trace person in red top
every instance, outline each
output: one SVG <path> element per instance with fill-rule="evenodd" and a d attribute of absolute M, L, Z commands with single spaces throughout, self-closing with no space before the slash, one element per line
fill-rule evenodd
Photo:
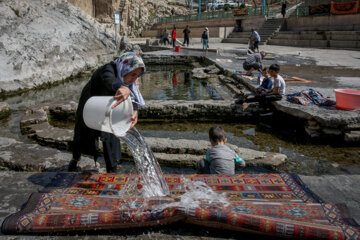
<path fill-rule="evenodd" d="M 176 28 L 174 24 L 172 32 L 172 41 L 173 47 L 175 47 L 176 39 Z"/>

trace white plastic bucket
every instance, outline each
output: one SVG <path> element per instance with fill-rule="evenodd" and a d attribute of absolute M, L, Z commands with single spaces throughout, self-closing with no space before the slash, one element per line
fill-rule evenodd
<path fill-rule="evenodd" d="M 132 123 L 130 120 L 133 114 L 133 108 L 132 103 L 130 97 L 121 103 L 113 109 L 111 108 L 117 101 L 111 96 L 95 96 L 87 100 L 84 107 L 83 114 L 83 118 L 86 125 L 89 128 L 105 132 L 113 133 L 115 136 L 120 137 L 125 136 L 126 132 L 129 130 Z"/>

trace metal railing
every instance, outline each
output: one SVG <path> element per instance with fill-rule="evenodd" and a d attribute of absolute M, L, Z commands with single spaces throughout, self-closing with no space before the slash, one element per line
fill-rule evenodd
<path fill-rule="evenodd" d="M 229 11 L 219 10 L 220 11 L 204 12 L 200 14 L 202 15 L 196 14 L 184 15 L 165 17 L 156 18 L 155 23 L 163 23 L 161 24 L 168 23 L 185 22 L 189 21 L 210 20 L 222 19 L 229 18 L 234 18 L 233 11 Z M 258 16 L 263 15 L 263 12 L 262 7 L 248 7 L 248 14 L 243 16 Z M 265 11 L 265 15 L 270 16 L 274 16 L 277 12 L 271 11 L 266 7 Z"/>

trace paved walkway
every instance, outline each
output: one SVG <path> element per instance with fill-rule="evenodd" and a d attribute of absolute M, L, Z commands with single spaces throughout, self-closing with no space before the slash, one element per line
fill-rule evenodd
<path fill-rule="evenodd" d="M 291 47 L 287 46 L 265 45 L 260 45 L 260 51 L 264 51 L 268 53 L 279 55 L 290 55 L 297 56 L 301 58 L 307 58 L 315 60 L 317 66 L 330 66 L 337 67 L 341 66 L 349 68 L 360 69 L 360 51 L 345 50 L 325 49 L 307 48 Z M 231 50 L 248 49 L 246 44 L 220 43 L 210 43 L 211 49 Z M 190 45 L 190 48 L 202 48 L 202 43 L 195 43 Z"/>

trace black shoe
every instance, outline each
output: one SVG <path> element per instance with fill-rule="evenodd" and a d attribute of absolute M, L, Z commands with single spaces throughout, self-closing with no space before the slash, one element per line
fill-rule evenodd
<path fill-rule="evenodd" d="M 72 159 L 69 164 L 68 169 L 69 172 L 76 172 L 77 170 L 77 165 L 78 161 L 74 159 Z"/>

